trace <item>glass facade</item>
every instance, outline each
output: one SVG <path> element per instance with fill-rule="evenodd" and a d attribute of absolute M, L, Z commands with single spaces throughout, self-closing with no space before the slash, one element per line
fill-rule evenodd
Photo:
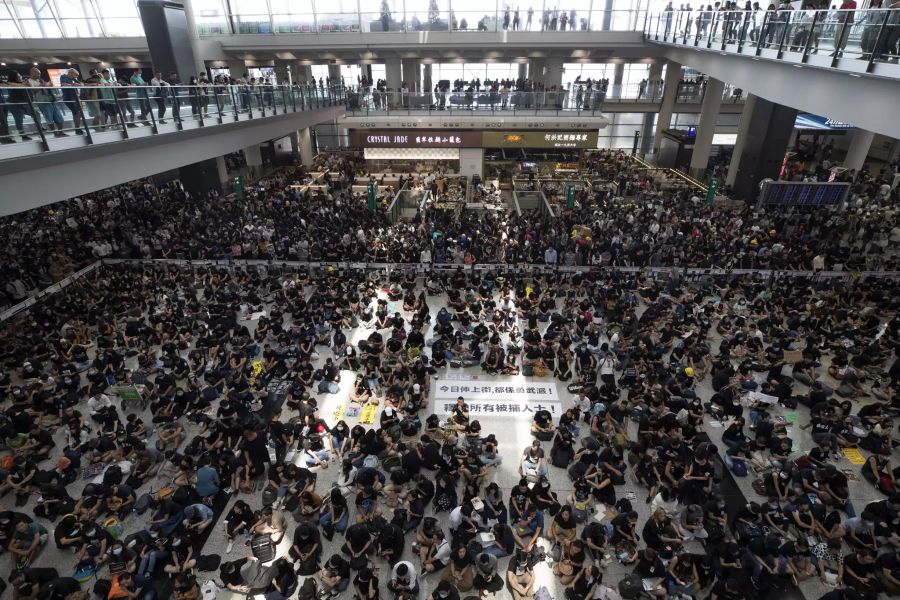
<path fill-rule="evenodd" d="M 614 0 L 610 11 L 606 0 L 581 0 L 522 2 L 507 2 L 501 0 L 306 0 L 191 0 L 197 29 L 201 35 L 376 32 L 423 31 L 460 31 L 541 30 L 570 31 L 635 30 L 642 28 L 648 7 L 639 0 Z M 144 36 L 135 0 L 0 0 L 0 38 L 55 38 Z M 666 5 L 662 0 L 650 0 L 650 10 L 660 10 Z"/>
<path fill-rule="evenodd" d="M 72 38 L 95 37 L 142 37 L 144 33 L 135 0 L 0 0 L 0 38 Z"/>

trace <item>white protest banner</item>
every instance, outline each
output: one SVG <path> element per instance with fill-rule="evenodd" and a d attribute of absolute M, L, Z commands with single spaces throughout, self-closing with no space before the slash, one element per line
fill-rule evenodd
<path fill-rule="evenodd" d="M 535 401 L 527 400 L 524 396 L 518 399 L 498 401 L 484 400 L 467 401 L 470 419 L 482 418 L 493 416 L 499 417 L 522 416 L 532 419 L 534 413 L 540 410 L 548 410 L 555 420 L 562 414 L 562 406 L 561 402 L 545 401 Z M 450 400 L 435 400 L 435 413 L 439 415 L 447 415 L 451 412 L 456 403 Z"/>
<path fill-rule="evenodd" d="M 560 401 L 555 382 L 548 382 L 528 380 L 522 378 L 503 381 L 486 381 L 472 380 L 468 381 L 440 378 L 434 384 L 435 400 L 449 399 L 454 400 L 461 395 L 467 403 L 488 400 L 493 402 L 506 401 Z"/>

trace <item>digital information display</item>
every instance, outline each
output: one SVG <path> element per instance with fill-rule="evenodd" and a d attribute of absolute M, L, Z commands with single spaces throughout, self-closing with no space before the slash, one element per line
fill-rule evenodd
<path fill-rule="evenodd" d="M 793 182 L 771 181 L 764 184 L 761 193 L 760 204 L 764 206 L 793 206 L 800 207 L 833 206 L 841 204 L 846 197 L 850 187 L 850 183 L 808 182 Z"/>

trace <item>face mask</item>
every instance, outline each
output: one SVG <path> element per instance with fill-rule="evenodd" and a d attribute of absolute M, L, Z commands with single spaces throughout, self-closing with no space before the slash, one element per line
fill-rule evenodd
<path fill-rule="evenodd" d="M 113 548 L 112 550 L 112 554 L 116 556 L 117 556 L 121 555 L 122 551 L 122 548 Z"/>
<path fill-rule="evenodd" d="M 159 535 L 159 532 L 155 532 L 155 531 L 150 533 L 150 537 L 153 539 L 158 539 Z"/>

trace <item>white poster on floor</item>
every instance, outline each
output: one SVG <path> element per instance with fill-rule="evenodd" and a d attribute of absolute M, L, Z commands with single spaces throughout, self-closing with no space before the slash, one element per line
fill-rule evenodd
<path fill-rule="evenodd" d="M 473 379 L 469 380 L 461 380 L 445 378 L 439 378 L 435 383 L 434 387 L 436 400 L 454 399 L 462 396 L 468 404 L 475 401 L 508 402 L 512 401 L 521 402 L 525 401 L 532 402 L 546 401 L 559 402 L 560 398 L 557 391 L 556 383 L 551 381 L 529 380 L 522 378 L 504 381 L 494 380 L 489 381 Z"/>
<path fill-rule="evenodd" d="M 533 401 L 522 398 L 507 400 L 467 400 L 469 415 L 471 420 L 488 417 L 525 417 L 529 419 L 533 418 L 534 413 L 540 410 L 548 410 L 555 420 L 562 414 L 562 403 L 552 401 Z M 444 399 L 436 399 L 435 413 L 439 415 L 448 415 L 456 404 L 454 400 Z"/>

